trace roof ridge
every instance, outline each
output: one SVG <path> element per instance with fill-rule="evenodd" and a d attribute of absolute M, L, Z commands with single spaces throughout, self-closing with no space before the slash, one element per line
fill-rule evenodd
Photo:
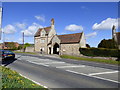
<path fill-rule="evenodd" d="M 79 34 L 83 33 L 82 31 L 81 33 L 77 33 L 67 34 L 62 34 L 64 35 L 68 35 Z M 59 36 L 63 36 L 61 35 L 56 35 Z"/>

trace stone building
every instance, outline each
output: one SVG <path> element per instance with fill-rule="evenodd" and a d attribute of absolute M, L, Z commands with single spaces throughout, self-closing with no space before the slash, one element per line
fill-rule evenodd
<path fill-rule="evenodd" d="M 54 23 L 54 19 L 51 20 L 51 25 L 52 26 L 43 28 L 37 29 L 39 30 L 35 33 L 34 40 L 35 46 L 34 48 L 36 52 L 41 52 L 47 54 L 57 54 L 61 55 L 65 54 L 70 55 L 80 55 L 79 49 L 80 47 L 85 48 L 86 48 L 86 42 L 84 34 L 84 32 L 71 34 L 59 35 L 56 34 Z"/>
<path fill-rule="evenodd" d="M 120 32 L 116 32 L 116 29 L 114 25 L 113 24 L 112 31 L 112 38 L 117 42 L 118 48 L 119 50 L 120 48 Z"/>

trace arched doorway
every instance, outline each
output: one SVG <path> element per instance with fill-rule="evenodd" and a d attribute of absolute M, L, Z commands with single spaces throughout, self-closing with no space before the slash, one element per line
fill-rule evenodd
<path fill-rule="evenodd" d="M 55 43 L 53 47 L 53 54 L 59 54 L 59 44 Z"/>

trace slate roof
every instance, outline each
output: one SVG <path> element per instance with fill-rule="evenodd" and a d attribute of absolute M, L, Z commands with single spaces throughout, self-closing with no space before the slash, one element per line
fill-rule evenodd
<path fill-rule="evenodd" d="M 71 43 L 76 43 L 80 42 L 81 37 L 83 32 L 82 33 L 78 33 L 70 34 L 61 35 L 57 35 L 60 40 L 62 44 Z"/>
<path fill-rule="evenodd" d="M 116 32 L 117 41 L 120 46 L 120 32 Z"/>
<path fill-rule="evenodd" d="M 35 33 L 34 37 L 36 37 L 40 36 L 40 33 L 43 28 L 45 30 L 48 35 L 51 29 L 51 25 L 50 27 L 48 27 L 37 29 L 39 30 Z"/>

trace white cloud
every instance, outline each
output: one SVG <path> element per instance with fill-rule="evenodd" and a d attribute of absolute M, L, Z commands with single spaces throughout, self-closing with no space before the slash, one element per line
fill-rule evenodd
<path fill-rule="evenodd" d="M 87 38 L 95 37 L 97 34 L 97 32 L 92 32 L 94 33 L 90 33 L 86 35 L 86 39 Z"/>
<path fill-rule="evenodd" d="M 35 16 L 36 19 L 40 21 L 45 22 L 45 16 L 43 15 L 41 16 Z"/>
<path fill-rule="evenodd" d="M 24 23 L 18 23 L 20 22 L 16 23 L 16 26 L 21 29 L 25 29 L 26 28 L 26 24 Z"/>
<path fill-rule="evenodd" d="M 95 23 L 92 27 L 93 30 L 111 30 L 114 24 L 115 25 L 117 29 L 118 27 L 118 19 L 111 18 L 107 18 L 107 19 L 102 21 L 102 22 L 98 24 L 99 23 Z M 119 20 L 120 20 L 120 19 L 119 18 Z"/>
<path fill-rule="evenodd" d="M 28 37 L 33 36 L 34 36 L 34 35 L 38 29 L 38 28 L 42 28 L 44 27 L 36 23 L 34 23 L 26 29 L 21 31 L 22 32 L 24 32 L 24 35 Z"/>
<path fill-rule="evenodd" d="M 6 41 L 11 40 L 11 38 L 5 37 L 4 40 Z"/>
<path fill-rule="evenodd" d="M 16 32 L 16 28 L 12 25 L 10 24 L 6 26 L 5 26 L 2 31 L 7 34 L 14 34 Z"/>
<path fill-rule="evenodd" d="M 72 24 L 67 26 L 66 25 L 65 30 L 72 31 L 80 30 L 83 31 L 83 27 L 78 25 Z"/>

